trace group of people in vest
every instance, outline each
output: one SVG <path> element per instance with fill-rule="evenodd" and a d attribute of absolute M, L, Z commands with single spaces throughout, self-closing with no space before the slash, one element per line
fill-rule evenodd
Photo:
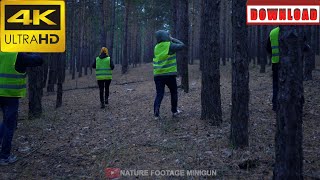
<path fill-rule="evenodd" d="M 17 158 L 16 156 L 12 155 L 11 151 L 13 135 L 16 128 L 18 115 L 19 99 L 26 96 L 26 68 L 40 66 L 43 64 L 43 59 L 38 54 L 16 53 L 12 53 L 0 52 L 0 104 L 3 114 L 3 121 L 0 126 L 0 142 L 1 146 L 0 159 L 0 165 L 7 165 L 16 162 Z M 164 95 L 166 85 L 169 89 L 171 94 L 171 108 L 172 116 L 174 117 L 178 116 L 181 112 L 178 108 L 178 100 L 177 83 L 176 79 L 177 75 L 177 68 L 176 53 L 186 48 L 185 44 L 179 40 L 171 37 L 168 31 L 160 30 L 156 32 L 157 45 L 156 43 L 154 50 L 153 66 L 154 80 L 156 88 L 156 97 L 154 103 L 154 118 L 157 120 L 161 119 L 160 112 L 160 107 Z M 96 77 L 99 87 L 101 108 L 105 108 L 105 105 L 109 103 L 109 89 L 112 79 L 112 72 L 114 68 L 114 64 L 110 56 L 107 48 L 103 47 L 99 55 L 92 64 L 92 68 L 96 69 Z M 272 55 L 273 83 L 273 109 L 277 110 L 276 98 L 277 100 L 278 87 L 279 49 L 279 34 L 280 28 L 278 27 L 271 31 L 267 47 L 267 51 Z"/>
<path fill-rule="evenodd" d="M 1 148 L 0 157 L 0 165 L 8 165 L 17 161 L 17 157 L 11 153 L 13 136 L 17 126 L 19 103 L 19 99 L 26 96 L 26 68 L 40 66 L 43 64 L 43 60 L 40 55 L 28 53 L 16 53 L 0 52 L 0 104 L 3 115 L 3 121 L 0 125 L 0 144 Z M 183 42 L 171 37 L 167 31 L 160 30 L 156 32 L 157 42 L 154 51 L 153 67 L 154 75 L 154 79 L 156 86 L 157 93 L 154 105 L 154 115 L 155 119 L 160 119 L 160 106 L 164 95 L 165 85 L 169 87 L 171 93 L 172 115 L 176 116 L 182 112 L 177 109 L 178 104 L 177 81 L 176 83 L 177 70 L 176 53 L 186 47 Z M 107 48 L 103 47 L 99 55 L 92 64 L 92 68 L 96 69 L 96 77 L 99 88 L 101 108 L 105 108 L 105 105 L 109 103 L 109 89 L 112 79 L 112 72 L 114 69 L 114 64 L 110 56 Z"/>
<path fill-rule="evenodd" d="M 178 100 L 177 83 L 176 79 L 177 75 L 177 68 L 176 53 L 186 47 L 185 46 L 184 43 L 177 39 L 171 37 L 168 31 L 160 30 L 156 32 L 157 43 L 154 49 L 153 69 L 154 75 L 154 79 L 156 87 L 156 96 L 154 104 L 154 119 L 160 119 L 160 108 L 161 102 L 164 96 L 165 86 L 169 88 L 171 95 L 172 115 L 176 116 L 182 112 L 177 109 L 178 104 Z M 114 68 L 114 64 L 109 55 L 107 47 L 102 47 L 100 54 L 94 61 L 92 64 L 92 68 L 96 69 L 96 78 L 99 86 L 100 94 L 100 101 L 102 110 L 108 102 L 109 94 L 109 89 L 112 78 L 112 71 Z"/>

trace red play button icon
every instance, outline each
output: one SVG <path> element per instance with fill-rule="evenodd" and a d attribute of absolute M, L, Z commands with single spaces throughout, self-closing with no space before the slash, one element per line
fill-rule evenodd
<path fill-rule="evenodd" d="M 120 177 L 120 168 L 106 168 L 105 171 L 106 177 L 110 179 L 115 179 Z"/>

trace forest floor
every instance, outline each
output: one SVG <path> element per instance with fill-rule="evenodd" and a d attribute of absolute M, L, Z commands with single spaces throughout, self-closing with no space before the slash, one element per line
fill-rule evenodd
<path fill-rule="evenodd" d="M 63 107 L 55 109 L 55 93 L 44 93 L 43 102 L 44 113 L 41 119 L 27 120 L 27 98 L 21 101 L 18 127 L 13 143 L 13 152 L 21 158 L 18 162 L 12 165 L 0 168 L 0 179 L 105 179 L 105 168 L 109 167 L 120 168 L 126 170 L 217 170 L 217 177 L 197 177 L 192 179 L 271 179 L 274 160 L 275 114 L 271 109 L 272 86 L 271 75 L 271 68 L 267 66 L 267 73 L 259 74 L 259 66 L 250 65 L 250 120 L 249 124 L 250 138 L 250 146 L 242 150 L 233 150 L 229 143 L 231 100 L 231 65 L 221 66 L 221 86 L 223 117 L 223 124 L 219 127 L 215 127 L 200 119 L 201 107 L 200 95 L 201 89 L 201 75 L 198 64 L 190 66 L 190 91 L 188 95 L 179 89 L 179 108 L 184 112 L 178 119 L 172 119 L 170 111 L 170 96 L 167 88 L 162 105 L 161 113 L 164 119 L 160 122 L 153 119 L 153 102 L 155 95 L 155 86 L 153 80 L 151 63 L 137 68 L 131 68 L 126 76 L 120 74 L 120 66 L 116 67 L 111 88 L 110 105 L 105 109 L 100 109 L 98 89 L 92 87 L 97 86 L 94 75 L 82 77 L 75 81 L 68 76 L 64 88 L 69 90 L 64 92 Z M 320 97 L 319 93 L 320 85 L 320 69 L 314 72 L 314 81 L 305 82 L 305 104 L 303 126 L 304 175 L 306 179 L 320 178 Z M 180 179 L 178 178 L 162 177 L 157 179 Z M 71 90 L 77 86 L 78 90 Z M 156 179 L 154 176 L 148 179 Z"/>

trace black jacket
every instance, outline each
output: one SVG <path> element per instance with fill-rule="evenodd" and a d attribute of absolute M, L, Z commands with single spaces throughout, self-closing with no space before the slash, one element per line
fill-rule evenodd
<path fill-rule="evenodd" d="M 98 57 L 101 59 L 105 59 L 103 58 L 109 57 L 104 53 L 103 53 Z M 113 62 L 114 61 L 110 60 L 110 66 L 111 70 L 114 70 L 114 66 L 115 67 Z M 96 69 L 96 58 L 92 63 L 92 68 Z"/>
<path fill-rule="evenodd" d="M 16 62 L 15 66 L 15 70 L 19 72 L 20 73 L 25 73 L 27 67 L 34 67 L 41 66 L 43 64 L 43 60 L 41 56 L 39 54 L 29 53 L 18 53 Z"/>

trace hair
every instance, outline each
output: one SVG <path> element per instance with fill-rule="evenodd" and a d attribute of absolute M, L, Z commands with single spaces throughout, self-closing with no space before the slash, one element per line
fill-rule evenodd
<path fill-rule="evenodd" d="M 108 56 L 109 56 L 109 53 L 107 48 L 106 47 L 102 47 L 101 50 L 100 55 L 104 53 Z"/>

